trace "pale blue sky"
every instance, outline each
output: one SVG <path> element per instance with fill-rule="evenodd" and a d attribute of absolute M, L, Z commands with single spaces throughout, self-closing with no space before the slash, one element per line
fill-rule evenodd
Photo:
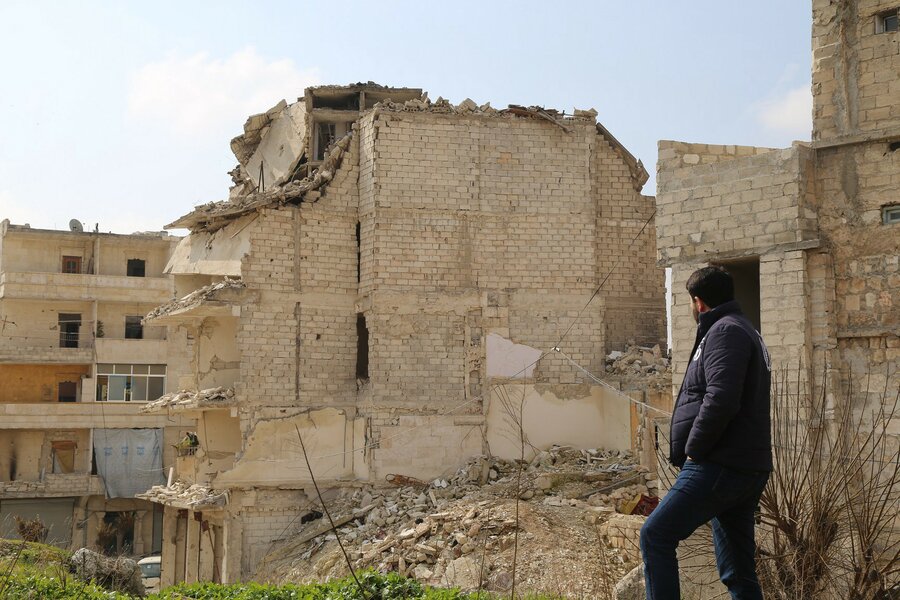
<path fill-rule="evenodd" d="M 570 2 L 504 1 L 252 2 L 149 2 L 0 0 L 0 217 L 38 227 L 64 228 L 72 217 L 115 233 L 158 229 L 198 204 L 225 198 L 230 181 L 226 173 L 236 162 L 227 145 L 249 114 L 265 110 L 282 98 L 293 101 L 307 84 L 373 81 L 386 85 L 418 87 L 457 103 L 466 97 L 501 109 L 510 103 L 547 106 L 570 112 L 574 108 L 597 108 L 600 120 L 654 173 L 657 139 L 780 146 L 809 137 L 810 0 Z M 655 178 L 643 190 L 654 194 Z"/>

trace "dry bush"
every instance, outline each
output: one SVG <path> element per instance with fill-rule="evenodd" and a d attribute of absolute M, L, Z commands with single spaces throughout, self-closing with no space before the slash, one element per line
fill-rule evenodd
<path fill-rule="evenodd" d="M 44 543 L 49 533 L 49 528 L 37 516 L 33 519 L 24 519 L 17 515 L 14 518 L 18 533 L 22 540 L 30 542 Z"/>
<path fill-rule="evenodd" d="M 900 540 L 896 523 L 900 490 L 900 447 L 888 428 L 897 414 L 900 391 L 884 390 L 874 394 L 856 392 L 852 382 L 842 392 L 834 415 L 827 414 L 829 393 L 825 389 L 813 400 L 800 378 L 790 384 L 785 374 L 773 383 L 773 451 L 775 468 L 761 501 L 761 525 L 758 530 L 758 570 L 767 598 L 790 600 L 798 598 L 841 598 L 849 600 L 886 600 L 900 596 Z M 863 398 L 875 396 L 875 407 L 854 406 Z"/>

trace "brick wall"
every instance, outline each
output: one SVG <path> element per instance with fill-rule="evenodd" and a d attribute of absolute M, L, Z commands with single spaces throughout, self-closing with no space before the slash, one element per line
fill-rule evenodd
<path fill-rule="evenodd" d="M 814 106 L 814 140 L 825 140 L 862 133 L 897 128 L 900 124 L 900 80 L 896 76 L 900 69 L 900 37 L 896 32 L 876 33 L 876 15 L 887 10 L 896 10 L 898 6 L 896 0 L 813 0 L 813 84 Z"/>

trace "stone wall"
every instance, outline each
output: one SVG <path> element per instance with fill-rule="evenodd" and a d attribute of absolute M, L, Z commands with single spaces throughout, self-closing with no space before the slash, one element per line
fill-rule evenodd
<path fill-rule="evenodd" d="M 815 140 L 826 140 L 893 129 L 900 127 L 900 82 L 896 75 L 900 70 L 900 40 L 896 32 L 876 33 L 876 18 L 879 13 L 897 9 L 896 0 L 857 0 L 851 1 L 813 0 L 813 80 Z"/>

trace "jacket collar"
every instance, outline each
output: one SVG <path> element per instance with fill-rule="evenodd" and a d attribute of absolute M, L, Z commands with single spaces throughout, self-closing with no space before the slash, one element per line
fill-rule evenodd
<path fill-rule="evenodd" d="M 737 301 L 733 300 L 722 304 L 710 310 L 699 315 L 699 322 L 698 333 L 701 337 L 706 334 L 713 325 L 720 319 L 726 315 L 731 314 L 743 314 Z"/>

